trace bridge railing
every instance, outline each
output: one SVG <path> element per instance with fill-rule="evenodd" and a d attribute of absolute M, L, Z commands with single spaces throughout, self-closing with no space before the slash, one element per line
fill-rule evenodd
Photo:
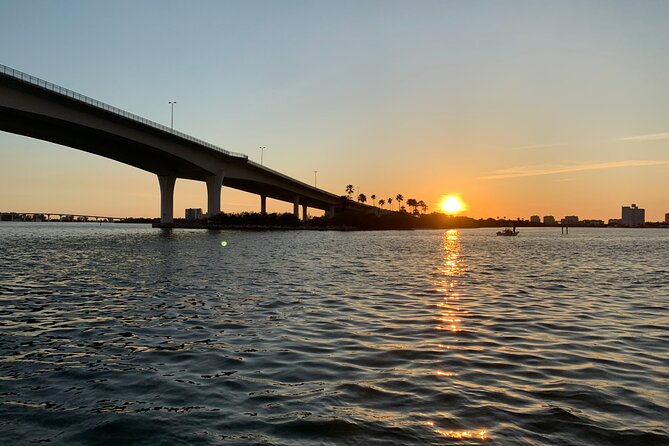
<path fill-rule="evenodd" d="M 229 156 L 241 158 L 248 160 L 248 156 L 240 153 L 232 152 L 226 150 L 207 142 L 175 130 L 163 125 L 102 102 L 60 86 L 4 65 L 0 64 L 0 73 L 4 74 L 10 77 L 48 90 L 115 114 L 146 125 L 166 132 L 224 154 Z"/>
<path fill-rule="evenodd" d="M 339 198 L 338 196 L 322 189 L 317 188 L 317 187 L 291 177 L 280 172 L 272 169 L 253 161 L 248 160 L 248 165 L 250 165 L 279 177 L 281 177 L 289 181 L 300 185 L 306 188 L 320 193 L 329 195 L 333 198 Z"/>

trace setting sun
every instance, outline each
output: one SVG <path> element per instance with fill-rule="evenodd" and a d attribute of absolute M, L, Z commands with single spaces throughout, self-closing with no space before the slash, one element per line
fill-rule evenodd
<path fill-rule="evenodd" d="M 444 197 L 440 205 L 441 209 L 448 214 L 455 214 L 464 210 L 464 205 L 458 196 L 453 195 L 449 195 Z"/>

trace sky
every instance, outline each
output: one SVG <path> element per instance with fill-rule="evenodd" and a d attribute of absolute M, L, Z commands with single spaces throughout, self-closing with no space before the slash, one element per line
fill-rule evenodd
<path fill-rule="evenodd" d="M 578 215 L 582 219 L 620 218 L 621 206 L 635 203 L 646 210 L 647 221 L 663 220 L 669 208 L 669 2 L 663 1 L 350 1 L 142 1 L 0 0 L 0 63 L 33 75 L 168 126 L 174 100 L 174 128 L 259 162 L 260 146 L 264 146 L 264 165 L 301 180 L 342 196 L 348 183 L 379 199 L 398 195 L 424 201 L 435 211 L 443 195 L 458 194 L 468 207 L 464 214 L 474 218 Z M 154 174 L 82 151 L 0 131 L 0 211 L 85 213 L 93 215 L 157 217 L 160 205 L 158 182 Z M 206 188 L 203 182 L 176 180 L 175 215 L 180 217 L 186 207 L 206 207 Z M 259 197 L 223 187 L 222 208 L 226 212 L 259 211 Z M 289 211 L 293 205 L 268 199 L 269 211 Z"/>

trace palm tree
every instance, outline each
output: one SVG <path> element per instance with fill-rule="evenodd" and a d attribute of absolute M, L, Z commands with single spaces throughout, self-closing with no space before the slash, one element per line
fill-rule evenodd
<path fill-rule="evenodd" d="M 376 197 L 376 196 L 377 195 L 373 194 L 369 197 L 371 198 L 373 202 L 373 206 L 376 206 L 376 201 L 375 203 Z"/>
<path fill-rule="evenodd" d="M 417 200 L 413 198 L 409 198 L 406 202 L 408 206 L 409 206 L 414 208 L 413 213 L 414 214 L 418 213 L 416 207 L 417 209 L 418 204 Z"/>
<path fill-rule="evenodd" d="M 404 201 L 404 198 L 402 194 L 398 194 L 395 198 L 398 203 L 398 206 L 401 207 L 401 202 Z"/>
<path fill-rule="evenodd" d="M 346 189 L 346 194 L 349 200 L 350 199 L 354 191 L 354 187 L 352 184 L 348 184 L 350 185 L 347 185 L 345 191 Z"/>
<path fill-rule="evenodd" d="M 379 205 L 382 209 L 385 204 L 385 200 L 381 199 L 379 201 Z"/>
<path fill-rule="evenodd" d="M 390 210 L 392 211 L 392 201 L 393 201 L 392 197 L 389 197 L 387 200 L 387 202 L 389 205 Z"/>
<path fill-rule="evenodd" d="M 362 193 L 360 193 L 357 198 L 358 202 L 363 203 L 363 204 L 367 201 L 367 197 Z"/>
<path fill-rule="evenodd" d="M 422 211 L 422 213 L 426 213 L 428 208 L 428 207 L 426 204 L 423 200 L 420 200 L 418 203 L 418 207 L 420 207 Z"/>

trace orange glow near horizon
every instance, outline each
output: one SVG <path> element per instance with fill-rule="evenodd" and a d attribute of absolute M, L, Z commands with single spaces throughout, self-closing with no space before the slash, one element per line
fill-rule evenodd
<path fill-rule="evenodd" d="M 456 214 L 466 209 L 465 203 L 461 199 L 458 195 L 447 195 L 443 196 L 440 205 L 441 210 L 446 213 L 450 215 Z"/>

